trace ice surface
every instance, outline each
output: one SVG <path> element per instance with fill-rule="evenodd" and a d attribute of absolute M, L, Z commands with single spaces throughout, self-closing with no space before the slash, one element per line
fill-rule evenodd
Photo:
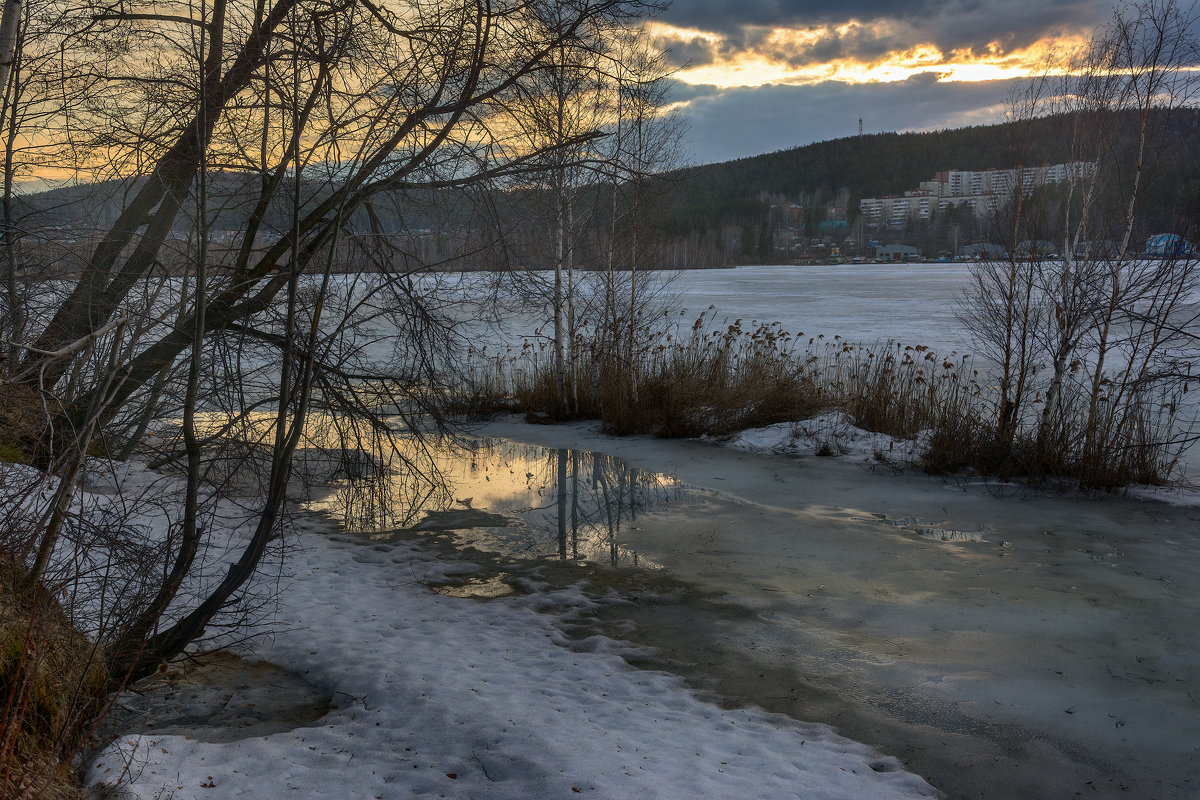
<path fill-rule="evenodd" d="M 754 323 L 779 323 L 785 331 L 804 338 L 840 336 L 852 342 L 871 344 L 892 340 L 909 345 L 926 345 L 944 354 L 970 352 L 970 342 L 954 314 L 969 278 L 969 264 L 932 264 L 788 265 L 739 267 L 732 269 L 682 271 L 668 286 L 678 296 L 675 305 L 686 310 L 684 316 L 692 319 L 711 308 L 716 321 L 743 319 L 743 328 Z"/>
<path fill-rule="evenodd" d="M 312 726 L 230 742 L 208 742 L 176 735 L 126 735 L 96 757 L 86 778 L 93 785 L 122 781 L 134 797 L 344 797 L 367 798 L 460 797 L 521 798 L 574 796 L 661 798 L 756 796 L 833 798 L 910 798 L 936 796 L 927 784 L 875 750 L 836 735 L 831 729 L 750 708 L 727 710 L 696 698 L 679 679 L 657 672 L 636 670 L 618 655 L 624 648 L 613 640 L 582 653 L 555 628 L 553 614 L 537 613 L 518 600 L 477 601 L 440 595 L 428 588 L 456 567 L 404 543 L 369 547 L 331 537 L 328 524 L 310 518 L 298 533 L 301 545 L 286 563 L 288 576 L 271 637 L 255 655 L 296 673 L 335 699 L 335 709 Z M 566 615 L 587 609 L 592 602 L 568 588 L 540 601 Z"/>
<path fill-rule="evenodd" d="M 995 481 L 946 479 L 897 471 L 863 456 L 823 458 L 807 452 L 762 455 L 705 442 L 603 437 L 594 426 L 533 426 L 497 420 L 485 432 L 555 447 L 573 446 L 616 454 L 638 468 L 664 470 L 690 486 L 714 490 L 707 501 L 645 518 L 620 541 L 655 561 L 687 590 L 601 613 L 636 642 L 657 646 L 662 660 L 699 666 L 681 669 L 701 685 L 804 719 L 831 722 L 844 734 L 878 745 L 956 797 L 1150 797 L 1192 800 L 1200 787 L 1196 757 L 1200 714 L 1189 689 L 1200 677 L 1194 608 L 1200 601 L 1200 513 L 1195 508 L 1065 491 L 1039 492 Z M 765 449 L 791 435 L 785 426 L 750 435 Z"/>

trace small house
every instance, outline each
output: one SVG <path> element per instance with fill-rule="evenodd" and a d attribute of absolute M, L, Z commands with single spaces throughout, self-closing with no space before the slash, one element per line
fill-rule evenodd
<path fill-rule="evenodd" d="M 991 243 L 977 243 L 960 248 L 958 257 L 968 260 L 980 261 L 1003 260 L 1008 258 L 1008 252 L 1003 246 Z"/>
<path fill-rule="evenodd" d="M 876 261 L 881 262 L 896 262 L 919 259 L 920 255 L 918 248 L 912 246 L 899 244 L 891 244 L 881 246 L 876 249 Z"/>
<path fill-rule="evenodd" d="M 1194 246 L 1176 234 L 1163 233 L 1152 236 L 1146 241 L 1145 254 L 1152 257 L 1169 258 L 1187 257 L 1194 254 Z"/>

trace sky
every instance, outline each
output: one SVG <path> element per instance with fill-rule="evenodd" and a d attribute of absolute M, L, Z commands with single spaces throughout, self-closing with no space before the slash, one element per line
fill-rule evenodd
<path fill-rule="evenodd" d="M 733 0 L 677 0 L 648 25 L 659 43 L 667 47 L 677 68 L 671 96 L 689 128 L 686 142 L 690 164 L 723 161 L 857 134 L 860 118 L 864 133 L 942 129 L 1002 122 L 1005 100 L 1012 88 L 1044 64 L 1048 54 L 1061 54 L 1084 43 L 1093 31 L 1113 18 L 1110 0 Z"/>

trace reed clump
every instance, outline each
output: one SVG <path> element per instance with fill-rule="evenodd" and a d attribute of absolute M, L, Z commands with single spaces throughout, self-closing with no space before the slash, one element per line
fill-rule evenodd
<path fill-rule="evenodd" d="M 725 436 L 744 429 L 810 416 L 830 408 L 830 402 L 810 363 L 796 356 L 795 338 L 774 324 L 744 328 L 741 321 L 718 326 L 705 314 L 688 331 L 664 330 L 653 337 L 653 345 L 631 349 L 604 337 L 576 342 L 579 356 L 569 378 L 570 403 L 565 414 L 559 401 L 556 376 L 544 351 L 527 345 L 520 352 L 492 361 L 484 384 L 492 390 L 504 385 L 511 408 L 549 419 L 600 419 L 613 434 L 647 434 L 666 437 Z M 505 407 L 505 402 L 491 402 L 492 407 Z M 482 396 L 476 384 L 471 396 Z"/>
<path fill-rule="evenodd" d="M 1173 445 L 1174 403 L 1125 391 L 1121 403 L 1084 404 L 1091 388 L 1081 379 L 1064 385 L 1054 425 L 1045 426 L 1038 403 L 1002 420 L 998 390 L 965 354 L 942 355 L 925 346 L 894 343 L 866 347 L 835 337 L 793 335 L 774 325 L 716 324 L 710 312 L 697 319 L 690 329 L 647 330 L 637 341 L 653 343 L 621 348 L 617 339 L 580 337 L 575 343 L 576 359 L 566 381 L 570 401 L 561 403 L 556 373 L 546 348 L 526 343 L 519 351 L 475 363 L 476 379 L 464 392 L 476 409 L 521 411 L 538 420 L 599 419 L 611 434 L 646 434 L 664 437 L 725 437 L 742 430 L 841 411 L 859 428 L 915 443 L 916 465 L 930 473 L 949 474 L 965 471 L 1035 482 L 1068 478 L 1086 488 L 1111 489 L 1135 483 L 1166 484 L 1180 452 Z"/>

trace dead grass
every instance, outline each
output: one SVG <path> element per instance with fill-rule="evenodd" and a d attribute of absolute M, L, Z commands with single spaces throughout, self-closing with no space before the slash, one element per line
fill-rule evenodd
<path fill-rule="evenodd" d="M 794 357 L 792 337 L 775 326 L 763 326 L 746 332 L 738 323 L 709 330 L 710 318 L 702 316 L 686 335 L 663 334 L 654 346 L 635 353 L 632 371 L 626 368 L 628 357 L 606 357 L 598 343 L 584 343 L 585 358 L 574 376 L 574 390 L 578 408 L 569 417 L 599 419 L 615 434 L 647 434 L 665 437 L 724 436 L 742 429 L 809 416 L 825 409 L 829 404 L 809 365 Z M 526 366 L 517 372 L 510 388 L 518 408 L 558 419 L 554 373 L 543 364 L 531 369 Z"/>
<path fill-rule="evenodd" d="M 668 437 L 727 436 L 744 429 L 803 419 L 837 409 L 847 414 L 857 427 L 905 439 L 923 435 L 927 443 L 920 455 L 921 468 L 933 473 L 950 474 L 965 470 L 1034 482 L 1067 478 L 1086 488 L 1107 490 L 1135 483 L 1166 484 L 1178 455 L 1168 444 L 1174 421 L 1164 402 L 1131 403 L 1101 410 L 1091 437 L 1086 417 L 1077 407 L 1088 390 L 1083 384 L 1066 386 L 1060 422 L 1051 436 L 1036 436 L 1039 406 L 1001 435 L 995 393 L 966 356 L 938 354 L 926 347 L 889 343 L 871 348 L 819 337 L 800 341 L 774 324 L 743 329 L 740 321 L 720 327 L 706 314 L 687 331 L 646 331 L 640 341 L 654 343 L 623 357 L 607 357 L 601 342 L 580 341 L 581 358 L 573 377 L 574 410 L 565 416 L 559 410 L 555 379 L 547 353 L 527 344 L 518 355 L 475 364 L 477 380 L 463 392 L 475 410 L 521 410 L 540 420 L 599 419 L 610 433 Z"/>
<path fill-rule="evenodd" d="M 44 798 L 48 800 L 78 800 L 84 797 L 73 758 L 79 753 L 99 709 L 103 709 L 109 686 L 95 646 L 76 630 L 51 598 L 22 589 L 23 582 L 13 560 L 0 553 L 0 684 L 5 687 L 2 704 L 3 722 L 0 735 L 0 798 Z"/>

